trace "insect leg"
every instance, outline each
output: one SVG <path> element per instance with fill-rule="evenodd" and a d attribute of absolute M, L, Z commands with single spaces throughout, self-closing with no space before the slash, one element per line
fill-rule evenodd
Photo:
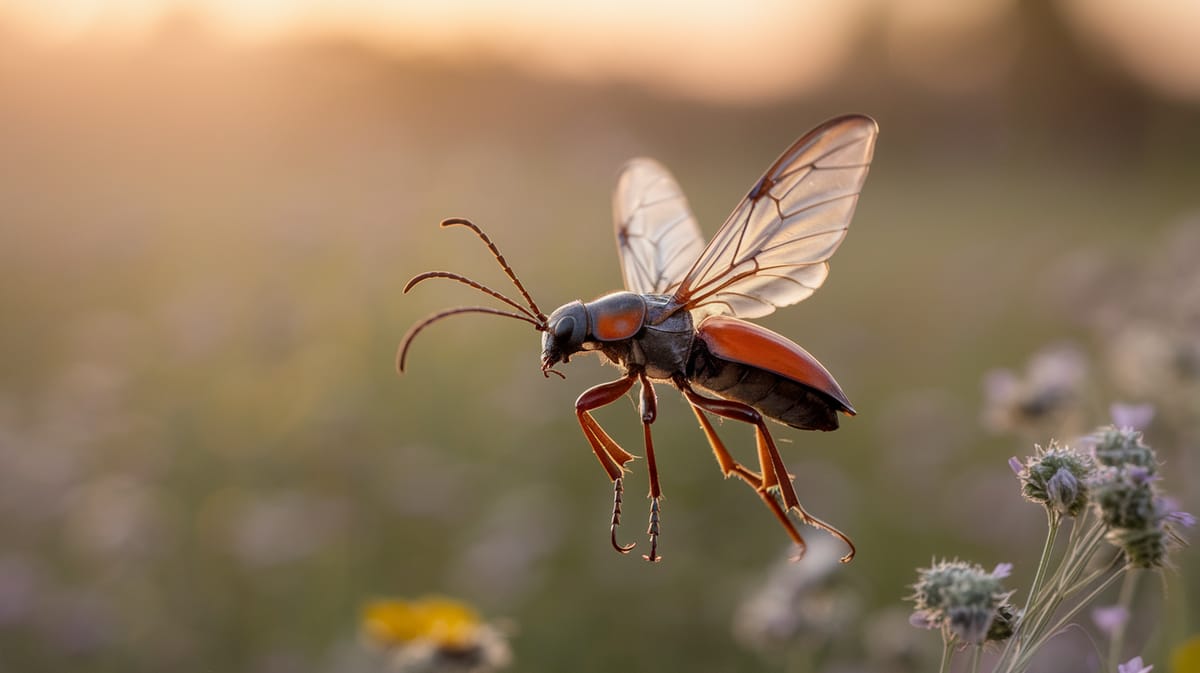
<path fill-rule="evenodd" d="M 633 385 L 637 378 L 636 375 L 630 375 L 616 381 L 596 386 L 584 392 L 576 401 L 576 415 L 584 434 L 601 464 L 614 484 L 614 496 L 613 513 L 610 526 L 612 547 L 620 553 L 628 553 L 636 544 L 619 545 L 616 540 L 616 530 L 620 523 L 621 505 L 621 496 L 623 489 L 622 475 L 625 471 L 623 465 L 634 458 L 614 441 L 592 416 L 591 411 L 609 404 L 623 396 Z"/>
<path fill-rule="evenodd" d="M 640 372 L 639 377 L 641 383 L 640 410 L 644 431 L 644 439 L 649 477 L 650 514 L 647 533 L 650 539 L 650 552 L 642 557 L 649 562 L 657 562 L 662 558 L 657 555 L 657 543 L 659 534 L 661 489 L 659 483 L 650 425 L 655 420 L 657 413 L 657 399 L 652 385 L 644 374 Z"/>
<path fill-rule="evenodd" d="M 798 553 L 793 559 L 797 560 L 803 556 L 807 547 L 806 543 L 790 518 L 764 485 L 762 476 L 754 472 L 737 462 L 728 451 L 700 406 L 693 404 L 692 408 L 699 421 L 712 448 L 723 473 L 726 477 L 733 475 L 737 476 L 754 490 L 773 513 L 798 548 Z"/>
<path fill-rule="evenodd" d="M 690 403 L 714 414 L 754 425 L 756 429 L 756 440 L 762 477 L 758 490 L 763 491 L 778 487 L 787 510 L 795 509 L 804 523 L 827 532 L 843 541 L 850 549 L 840 560 L 845 563 L 851 561 L 856 552 L 854 544 L 843 532 L 809 513 L 801 506 L 781 457 L 761 414 L 750 406 L 729 400 L 707 398 L 698 394 L 683 380 L 675 381 Z"/>

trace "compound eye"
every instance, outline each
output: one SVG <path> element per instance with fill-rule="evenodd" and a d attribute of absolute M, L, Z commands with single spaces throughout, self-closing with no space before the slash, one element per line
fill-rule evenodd
<path fill-rule="evenodd" d="M 575 329 L 575 321 L 573 317 L 568 316 L 564 316 L 556 323 L 553 329 L 556 339 L 562 341 L 569 340 Z"/>

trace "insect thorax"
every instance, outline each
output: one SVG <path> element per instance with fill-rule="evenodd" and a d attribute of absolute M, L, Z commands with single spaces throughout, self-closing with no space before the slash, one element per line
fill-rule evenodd
<path fill-rule="evenodd" d="M 646 303 L 647 311 L 642 329 L 631 339 L 604 344 L 601 350 L 610 359 L 629 370 L 642 370 L 652 379 L 669 380 L 676 375 L 685 373 L 695 333 L 692 316 L 687 310 L 679 309 L 667 295 L 641 295 Z"/>

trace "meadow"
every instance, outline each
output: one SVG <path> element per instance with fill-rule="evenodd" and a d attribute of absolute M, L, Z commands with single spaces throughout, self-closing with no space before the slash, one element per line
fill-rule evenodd
<path fill-rule="evenodd" d="M 0 670 L 313 672 L 363 670 L 362 606 L 382 597 L 456 596 L 502 627 L 517 671 L 920 671 L 936 665 L 942 642 L 908 623 L 917 568 L 944 558 L 1013 566 L 1009 589 L 1030 586 L 1045 531 L 1045 512 L 1024 500 L 1007 460 L 1108 424 L 1112 402 L 1153 404 L 1145 438 L 1161 459 L 1161 485 L 1185 512 L 1200 512 L 1200 164 L 1200 116 L 1194 107 L 1141 92 L 1067 51 L 1032 55 L 1005 87 L 963 97 L 923 95 L 869 74 L 807 96 L 753 105 L 705 103 L 622 84 L 537 78 L 478 60 L 426 62 L 381 55 L 347 41 L 234 47 L 183 24 L 137 47 L 93 41 L 51 50 L 11 39 L 0 51 L 0 598 Z M 539 334 L 518 322 L 467 316 L 433 327 L 414 345 L 406 375 L 394 372 L 395 346 L 411 324 L 434 310 L 478 300 L 466 287 L 429 283 L 403 295 L 407 279 L 430 268 L 462 272 L 498 288 L 507 282 L 469 232 L 437 228 L 443 217 L 469 217 L 487 229 L 544 310 L 620 288 L 609 201 L 618 167 L 631 156 L 653 156 L 672 168 L 708 236 L 788 143 L 823 120 L 849 111 L 874 115 L 881 129 L 874 165 L 827 284 L 809 300 L 759 321 L 801 343 L 832 371 L 859 412 L 834 433 L 775 432 L 805 507 L 853 536 L 859 556 L 846 567 L 828 561 L 827 535 L 807 528 L 811 558 L 787 567 L 788 541 L 749 489 L 722 478 L 694 417 L 675 392 L 661 388 L 655 438 L 665 497 L 659 565 L 612 553 L 607 540 L 612 491 L 572 416 L 575 396 L 618 373 L 589 357 L 564 365 L 565 381 L 538 372 Z M 1183 548 L 1168 569 L 1141 579 L 1121 662 L 1140 654 L 1166 672 L 1169 654 L 1200 631 L 1200 564 Z M 1107 647 L 1087 611 L 1029 670 L 1096 671 Z M 625 538 L 644 545 L 644 460 L 626 477 Z M 641 454 L 635 401 L 597 413 L 619 442 Z M 753 459 L 753 433 L 730 422 L 717 427 L 737 456 Z M 806 612 L 762 615 L 764 591 Z"/>

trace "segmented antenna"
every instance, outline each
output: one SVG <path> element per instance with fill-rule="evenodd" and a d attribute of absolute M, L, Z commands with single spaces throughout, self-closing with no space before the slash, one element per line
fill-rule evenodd
<path fill-rule="evenodd" d="M 539 308 L 491 239 L 475 223 L 463 218 L 450 218 L 439 223 L 442 228 L 458 225 L 469 227 L 490 250 L 494 258 L 528 304 L 527 308 L 508 296 L 463 275 L 444 271 L 432 271 L 419 274 L 408 281 L 402 292 L 407 293 L 418 284 L 429 279 L 437 278 L 450 280 L 461 283 L 499 300 L 514 308 L 516 312 L 481 306 L 460 307 L 441 311 L 427 317 L 414 325 L 403 338 L 397 352 L 396 365 L 398 372 L 404 373 L 407 353 L 413 339 L 424 329 L 435 322 L 451 316 L 466 313 L 481 313 L 513 318 L 530 323 L 539 331 L 547 331 L 548 318 Z M 545 366 L 542 373 L 548 377 L 551 372 L 565 379 L 564 374 Z"/>
<path fill-rule="evenodd" d="M 542 325 L 526 315 L 519 313 L 481 306 L 472 306 L 468 307 L 458 307 L 441 311 L 433 314 L 413 325 L 405 335 L 402 340 L 398 350 L 396 363 L 398 373 L 404 372 L 407 353 L 413 339 L 424 329 L 433 323 L 451 316 L 464 313 L 480 313 L 496 315 L 518 319 L 533 324 L 537 329 L 542 329 Z"/>
<path fill-rule="evenodd" d="M 496 298 L 515 308 L 523 314 L 534 320 L 538 317 L 527 308 L 521 305 L 514 300 L 478 282 L 456 273 L 440 271 L 430 271 L 415 276 L 407 283 L 402 292 L 406 294 L 420 282 L 433 278 L 440 278 L 452 280 L 462 283 Z"/>
<path fill-rule="evenodd" d="M 487 246 L 496 260 L 527 302 L 538 320 L 545 326 L 547 318 L 534 301 L 498 249 L 488 236 L 474 223 L 464 218 L 447 218 L 440 223 L 440 227 L 448 227 L 458 225 L 469 227 Z"/>

